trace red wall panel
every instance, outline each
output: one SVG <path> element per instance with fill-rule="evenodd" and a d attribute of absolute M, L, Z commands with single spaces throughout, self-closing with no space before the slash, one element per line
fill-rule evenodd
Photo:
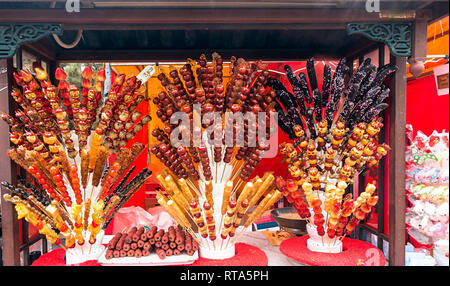
<path fill-rule="evenodd" d="M 439 133 L 444 129 L 448 131 L 449 129 L 449 95 L 438 96 L 435 80 L 433 75 L 408 82 L 407 89 L 407 107 L 406 120 L 407 124 L 413 125 L 414 137 L 419 129 L 428 136 L 436 129 Z"/>

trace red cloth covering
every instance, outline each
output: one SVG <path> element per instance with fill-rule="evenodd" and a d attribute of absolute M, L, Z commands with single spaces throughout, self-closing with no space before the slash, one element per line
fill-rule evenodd
<path fill-rule="evenodd" d="M 385 258 L 382 252 L 376 247 L 366 242 L 348 238 L 344 238 L 343 243 L 343 251 L 340 253 L 323 253 L 310 251 L 307 247 L 307 240 L 310 236 L 304 236 L 300 237 L 296 237 L 283 241 L 280 246 L 280 250 L 283 254 L 292 259 L 303 264 L 311 266 L 385 266 Z"/>
<path fill-rule="evenodd" d="M 268 259 L 265 253 L 257 247 L 243 243 L 237 243 L 235 246 L 236 255 L 230 258 L 221 260 L 217 260 L 202 258 L 201 257 L 192 264 L 186 266 L 268 266 Z"/>
<path fill-rule="evenodd" d="M 235 247 L 236 251 L 236 255 L 232 258 L 221 260 L 215 260 L 200 258 L 192 264 L 186 266 L 268 266 L 268 259 L 265 253 L 258 248 L 244 243 L 237 243 Z M 66 262 L 64 258 L 65 253 L 64 249 L 60 248 L 40 256 L 37 260 L 33 262 L 32 266 L 66 266 Z M 79 264 L 79 266 L 102 266 L 95 259 Z"/>
<path fill-rule="evenodd" d="M 64 259 L 65 254 L 65 250 L 61 248 L 59 248 L 45 254 L 41 255 L 38 259 L 33 262 L 32 266 L 66 266 L 66 262 Z M 90 260 L 75 266 L 102 266 L 95 260 Z"/>

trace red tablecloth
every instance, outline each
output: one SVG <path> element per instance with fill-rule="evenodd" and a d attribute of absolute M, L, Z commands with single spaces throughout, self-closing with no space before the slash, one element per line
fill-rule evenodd
<path fill-rule="evenodd" d="M 369 243 L 359 240 L 344 238 L 343 243 L 343 251 L 340 253 L 323 253 L 310 251 L 307 247 L 307 243 L 306 242 L 309 236 L 303 236 L 299 237 L 296 237 L 283 241 L 280 246 L 280 250 L 283 254 L 292 259 L 303 264 L 313 266 L 356 266 L 360 265 L 373 266 L 385 266 L 385 258 L 382 252 L 376 247 Z"/>
<path fill-rule="evenodd" d="M 203 258 L 200 258 L 194 262 L 191 266 L 268 266 L 268 259 L 265 252 L 254 246 L 248 244 L 242 243 L 237 243 L 235 246 L 236 255 L 228 259 L 220 260 L 215 260 Z"/>
<path fill-rule="evenodd" d="M 36 260 L 33 262 L 32 266 L 66 266 L 66 262 L 64 259 L 65 254 L 65 250 L 61 248 L 54 250 L 42 255 Z M 102 266 L 95 260 L 91 260 L 80 264 L 82 266 Z"/>
<path fill-rule="evenodd" d="M 265 253 L 257 247 L 243 243 L 236 243 L 236 255 L 232 258 L 221 260 L 215 260 L 200 258 L 193 263 L 187 266 L 268 266 L 268 259 Z M 65 266 L 66 264 L 64 257 L 65 253 L 64 249 L 57 249 L 40 256 L 37 260 L 33 262 L 32 266 Z M 91 260 L 80 264 L 80 266 L 102 266 L 97 261 Z"/>

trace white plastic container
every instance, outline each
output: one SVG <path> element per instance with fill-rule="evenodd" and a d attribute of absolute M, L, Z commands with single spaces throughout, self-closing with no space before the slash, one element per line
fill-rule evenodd
<path fill-rule="evenodd" d="M 318 235 L 316 228 L 314 224 L 314 216 L 312 215 L 310 219 L 311 223 L 307 223 L 307 232 L 310 238 L 307 241 L 307 245 L 308 249 L 315 252 L 330 253 L 340 253 L 343 249 L 341 240 L 335 238 L 331 239 L 326 233 L 328 227 L 324 224 L 325 235 L 323 236 Z M 327 214 L 324 210 L 324 196 L 323 192 L 319 192 L 319 196 L 322 202 L 322 213 L 325 218 Z M 312 208 L 310 208 L 311 215 L 314 213 Z"/>
<path fill-rule="evenodd" d="M 85 232 L 84 239 L 85 243 L 81 246 L 76 243 L 74 248 L 68 248 L 65 255 L 66 261 L 66 265 L 70 265 L 79 264 L 91 260 L 97 260 L 103 252 L 105 250 L 105 246 L 102 245 L 102 242 L 104 234 L 104 230 L 101 230 L 97 235 L 95 243 L 91 245 L 88 241 L 89 241 L 90 232 Z"/>

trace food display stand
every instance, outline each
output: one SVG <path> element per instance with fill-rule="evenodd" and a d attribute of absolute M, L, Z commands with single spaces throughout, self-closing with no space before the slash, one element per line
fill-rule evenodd
<path fill-rule="evenodd" d="M 140 66 L 146 63 L 183 61 L 188 57 L 197 57 L 204 53 L 218 52 L 225 60 L 233 56 L 270 62 L 299 61 L 313 57 L 317 60 L 334 60 L 345 57 L 349 65 L 360 63 L 370 55 L 377 59 L 377 65 L 382 67 L 387 61 L 399 67 L 388 83 L 391 90 L 389 107 L 384 113 L 385 126 L 379 136 L 391 147 L 388 157 L 380 162 L 377 176 L 380 200 L 378 207 L 378 220 L 374 228 L 365 223 L 359 227 L 378 236 L 378 248 L 383 249 L 383 241 L 389 242 L 389 254 L 387 258 L 389 265 L 405 265 L 405 166 L 406 84 L 407 62 L 423 60 L 426 56 L 426 35 L 427 23 L 444 16 L 448 7 L 448 1 L 383 1 L 379 12 L 370 10 L 364 1 L 282 1 L 278 3 L 263 1 L 190 1 L 183 2 L 121 1 L 81 0 L 79 10 L 67 9 L 65 1 L 24 1 L 20 5 L 7 1 L 0 1 L 0 69 L 4 71 L 0 75 L 0 109 L 13 115 L 15 111 L 15 101 L 9 96 L 12 90 L 14 68 L 22 68 L 25 54 L 31 54 L 45 66 L 51 78 L 59 64 L 70 62 L 133 62 Z M 3 265 L 20 265 L 20 253 L 24 252 L 24 264 L 28 265 L 29 246 L 43 238 L 38 235 L 29 240 L 27 223 L 17 221 L 13 205 L 2 199 Z M 0 163 L 2 167 L 1 181 L 8 181 L 15 184 L 24 173 L 5 155 L 9 142 L 1 140 Z M 7 138 L 8 126 L 1 124 L 0 131 Z M 361 192 L 364 185 L 364 177 L 359 178 Z"/>

